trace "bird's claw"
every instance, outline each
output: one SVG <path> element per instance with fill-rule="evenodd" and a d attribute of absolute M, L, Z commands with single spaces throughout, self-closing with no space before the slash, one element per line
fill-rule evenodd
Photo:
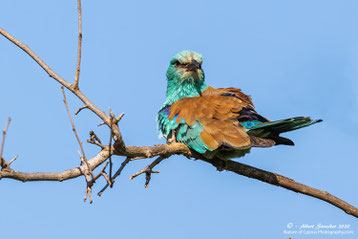
<path fill-rule="evenodd" d="M 176 130 L 172 130 L 170 134 L 170 137 L 167 136 L 166 138 L 167 140 L 167 144 L 172 144 L 177 142 L 176 139 L 175 134 L 176 136 L 175 131 Z"/>

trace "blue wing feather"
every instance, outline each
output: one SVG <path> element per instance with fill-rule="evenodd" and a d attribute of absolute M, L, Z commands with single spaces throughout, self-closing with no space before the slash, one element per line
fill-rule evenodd
<path fill-rule="evenodd" d="M 203 130 L 203 126 L 200 122 L 196 121 L 192 126 L 187 125 L 184 118 L 180 123 L 176 123 L 177 115 L 171 120 L 169 120 L 169 112 L 170 106 L 167 106 L 158 112 L 158 117 L 157 119 L 158 123 L 158 127 L 162 135 L 168 136 L 172 130 L 176 130 L 176 140 L 185 144 L 189 147 L 195 150 L 200 153 L 204 153 L 211 150 L 202 142 L 200 138 L 200 134 Z"/>

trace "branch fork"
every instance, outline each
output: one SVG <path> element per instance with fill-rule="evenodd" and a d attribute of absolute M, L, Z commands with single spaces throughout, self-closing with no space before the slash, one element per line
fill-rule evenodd
<path fill-rule="evenodd" d="M 149 183 L 151 179 L 151 174 L 154 173 L 159 173 L 159 171 L 153 171 L 153 168 L 165 159 L 169 157 L 166 156 L 160 156 L 151 163 L 143 169 L 136 173 L 131 176 L 130 177 L 131 180 L 140 175 L 144 173 L 146 174 L 146 177 L 145 188 L 148 188 Z"/>

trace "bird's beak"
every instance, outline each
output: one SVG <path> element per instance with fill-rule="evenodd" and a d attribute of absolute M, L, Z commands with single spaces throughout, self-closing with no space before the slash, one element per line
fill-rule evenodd
<path fill-rule="evenodd" d="M 201 69 L 201 67 L 199 63 L 198 61 L 197 63 L 197 61 L 193 59 L 186 67 L 188 71 L 196 71 L 197 69 Z"/>

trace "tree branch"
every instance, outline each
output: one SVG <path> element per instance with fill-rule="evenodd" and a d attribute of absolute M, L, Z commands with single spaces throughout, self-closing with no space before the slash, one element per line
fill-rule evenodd
<path fill-rule="evenodd" d="M 84 160 L 82 160 L 87 166 L 86 172 L 92 176 L 92 179 L 94 179 L 94 176 L 92 170 L 91 171 L 87 160 L 87 159 L 83 146 L 83 145 L 78 135 L 72 118 L 71 115 L 67 102 L 66 96 L 65 93 L 63 85 L 62 87 L 61 87 L 64 99 L 64 103 L 69 117 L 71 123 L 72 129 L 79 144 L 80 148 L 82 152 L 82 157 L 80 154 L 80 158 Z"/>
<path fill-rule="evenodd" d="M 9 125 L 11 121 L 11 117 L 8 117 L 8 119 L 5 129 L 4 128 L 2 139 L 0 153 L 0 165 L 3 169 L 4 168 L 8 167 L 8 165 L 4 158 L 3 160 L 2 154 L 3 156 L 3 152 L 5 141 L 6 136 Z"/>
<path fill-rule="evenodd" d="M 198 159 L 211 164 L 217 168 L 226 170 L 241 175 L 255 179 L 296 192 L 320 199 L 329 203 L 345 211 L 346 213 L 358 218 L 358 208 L 355 207 L 325 191 L 319 190 L 297 182 L 293 180 L 278 174 L 259 169 L 254 167 L 230 160 L 226 161 L 219 159 L 207 159 L 194 151 L 191 151 L 186 145 L 179 143 L 175 143 L 171 144 L 164 144 L 152 146 L 145 146 L 141 147 L 133 146 L 127 146 L 128 151 L 119 152 L 112 148 L 114 154 L 120 156 L 127 156 L 148 158 L 158 156 L 170 157 L 175 154 Z M 0 171 L 0 178 L 9 178 L 25 182 L 28 181 L 61 181 L 71 179 L 83 175 L 85 165 L 82 166 L 59 173 L 27 173 L 17 172 L 11 169 Z M 107 147 L 89 161 L 91 170 L 93 170 L 105 161 L 110 156 Z"/>
<path fill-rule="evenodd" d="M 86 165 L 82 165 L 72 169 L 61 172 L 56 173 L 40 172 L 31 173 L 19 172 L 9 168 L 2 169 L 0 172 L 0 180 L 4 178 L 8 178 L 24 182 L 33 181 L 63 181 L 79 177 L 79 176 L 84 175 L 84 172 L 87 166 Z M 108 149 L 104 149 L 99 153 L 88 161 L 90 169 L 93 170 L 107 160 L 109 155 Z"/>
<path fill-rule="evenodd" d="M 81 6 L 81 0 L 78 0 L 78 21 L 79 25 L 78 40 L 78 46 L 77 59 L 77 63 L 75 77 L 75 81 L 73 85 L 74 89 L 79 89 L 79 76 L 80 72 L 81 56 L 82 37 L 82 23 Z"/>
<path fill-rule="evenodd" d="M 163 160 L 167 158 L 166 156 L 159 156 L 158 158 L 148 165 L 143 169 L 136 173 L 131 176 L 130 177 L 131 180 L 140 175 L 144 173 L 146 174 L 146 177 L 145 188 L 148 188 L 149 183 L 151 179 L 151 174 L 154 173 L 159 173 L 159 171 L 153 171 L 152 169 L 157 165 L 163 161 Z"/>
<path fill-rule="evenodd" d="M 75 89 L 70 83 L 65 80 L 55 72 L 37 55 L 27 46 L 21 42 L 13 36 L 4 30 L 5 29 L 0 28 L 0 34 L 1 34 L 25 52 L 31 57 L 43 68 L 45 72 L 47 72 L 50 77 L 54 79 L 69 90 L 74 94 L 95 114 L 101 119 L 102 119 L 105 124 L 109 126 L 110 124 L 110 118 L 102 111 L 91 102 L 79 89 Z M 118 141 L 121 146 L 120 149 L 125 147 L 121 134 L 117 125 L 113 125 L 113 131 L 115 136 L 115 140 Z"/>
<path fill-rule="evenodd" d="M 16 156 L 10 160 L 8 164 L 9 167 L 18 157 L 18 155 L 14 155 Z"/>
<path fill-rule="evenodd" d="M 159 156 L 158 158 L 144 168 L 138 172 L 130 176 L 130 178 L 131 180 L 140 175 L 148 171 L 150 171 L 157 165 L 167 157 L 165 157 Z M 155 173 L 159 173 L 157 170 Z"/>
<path fill-rule="evenodd" d="M 98 196 L 101 196 L 103 193 L 107 188 L 109 186 L 113 185 L 115 182 L 116 177 L 118 177 L 121 173 L 126 165 L 131 161 L 131 158 L 127 157 L 125 161 L 123 161 L 120 167 L 114 175 L 111 180 L 107 180 L 107 183 L 103 188 L 98 194 Z"/>

